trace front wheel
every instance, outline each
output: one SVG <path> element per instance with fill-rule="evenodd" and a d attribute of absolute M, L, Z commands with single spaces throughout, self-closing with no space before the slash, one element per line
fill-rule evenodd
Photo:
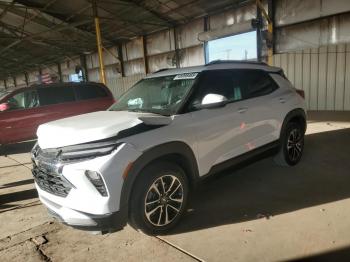
<path fill-rule="evenodd" d="M 132 194 L 130 210 L 130 224 L 136 229 L 140 229 L 147 234 L 162 234 L 166 233 L 177 224 L 182 215 L 185 211 L 189 191 L 187 178 L 184 171 L 178 165 L 168 162 L 162 162 L 153 164 L 145 168 L 139 175 L 139 179 L 137 179 L 135 187 Z"/>
<path fill-rule="evenodd" d="M 293 122 L 289 123 L 288 122 L 285 132 L 281 137 L 281 147 L 279 152 L 274 159 L 277 164 L 283 166 L 293 166 L 297 164 L 300 160 L 302 156 L 304 148 L 304 132 L 302 127 L 296 123 Z"/>

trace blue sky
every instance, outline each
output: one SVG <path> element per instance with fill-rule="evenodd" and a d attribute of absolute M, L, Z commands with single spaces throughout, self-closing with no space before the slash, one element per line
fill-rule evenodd
<path fill-rule="evenodd" d="M 208 44 L 209 58 L 209 62 L 215 60 L 219 59 L 224 60 L 244 60 L 247 52 L 247 59 L 257 59 L 256 35 L 256 31 L 246 33 L 227 37 L 215 40 L 209 41 Z"/>

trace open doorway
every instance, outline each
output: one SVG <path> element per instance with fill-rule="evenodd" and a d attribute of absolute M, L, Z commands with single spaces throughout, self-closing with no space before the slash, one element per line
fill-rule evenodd
<path fill-rule="evenodd" d="M 252 31 L 250 32 L 244 33 L 232 36 L 230 36 L 214 40 L 208 41 L 206 45 L 206 63 L 210 62 L 214 60 L 257 60 L 257 44 L 256 31 Z"/>

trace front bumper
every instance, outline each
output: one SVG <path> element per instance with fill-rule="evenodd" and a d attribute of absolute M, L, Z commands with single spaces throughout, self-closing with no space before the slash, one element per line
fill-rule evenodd
<path fill-rule="evenodd" d="M 76 229 L 87 231 L 96 232 L 103 233 L 101 234 L 115 232 L 123 229 L 127 222 L 127 216 L 126 212 L 122 210 L 108 214 L 102 215 L 97 215 L 89 214 L 73 210 L 67 210 L 63 213 L 69 213 L 69 216 L 64 216 L 61 211 L 59 213 L 47 206 L 48 214 L 59 222 L 72 227 Z"/>
<path fill-rule="evenodd" d="M 48 209 L 51 215 L 61 222 L 75 228 L 91 231 L 110 232 L 116 231 L 121 229 L 127 224 L 127 205 L 121 203 L 121 197 L 124 180 L 122 176 L 123 172 L 129 163 L 135 161 L 141 154 L 130 146 L 125 144 L 108 155 L 98 157 L 80 162 L 52 164 L 47 159 L 43 159 L 39 157 L 33 159 L 36 167 L 44 171 L 39 174 L 33 168 L 33 174 L 35 178 L 35 183 L 40 200 Z M 103 197 L 85 175 L 85 170 L 92 170 L 97 172 L 102 176 L 108 195 Z"/>

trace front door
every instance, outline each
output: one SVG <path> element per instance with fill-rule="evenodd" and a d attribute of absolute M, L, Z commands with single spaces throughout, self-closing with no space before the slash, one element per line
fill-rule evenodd
<path fill-rule="evenodd" d="M 213 71 L 203 72 L 200 79 L 196 90 L 191 99 L 189 107 L 193 121 L 192 123 L 197 142 L 197 154 L 200 170 L 200 175 L 204 175 L 210 171 L 211 167 L 221 163 L 245 152 L 246 150 L 244 138 L 244 131 L 245 125 L 243 120 L 247 109 L 242 107 L 243 95 L 241 88 L 235 85 L 235 81 L 233 72 L 229 70 L 217 70 Z M 208 109 L 195 110 L 196 105 L 201 103 L 202 99 L 208 94 L 217 94 L 227 97 L 228 102 L 225 106 Z"/>

